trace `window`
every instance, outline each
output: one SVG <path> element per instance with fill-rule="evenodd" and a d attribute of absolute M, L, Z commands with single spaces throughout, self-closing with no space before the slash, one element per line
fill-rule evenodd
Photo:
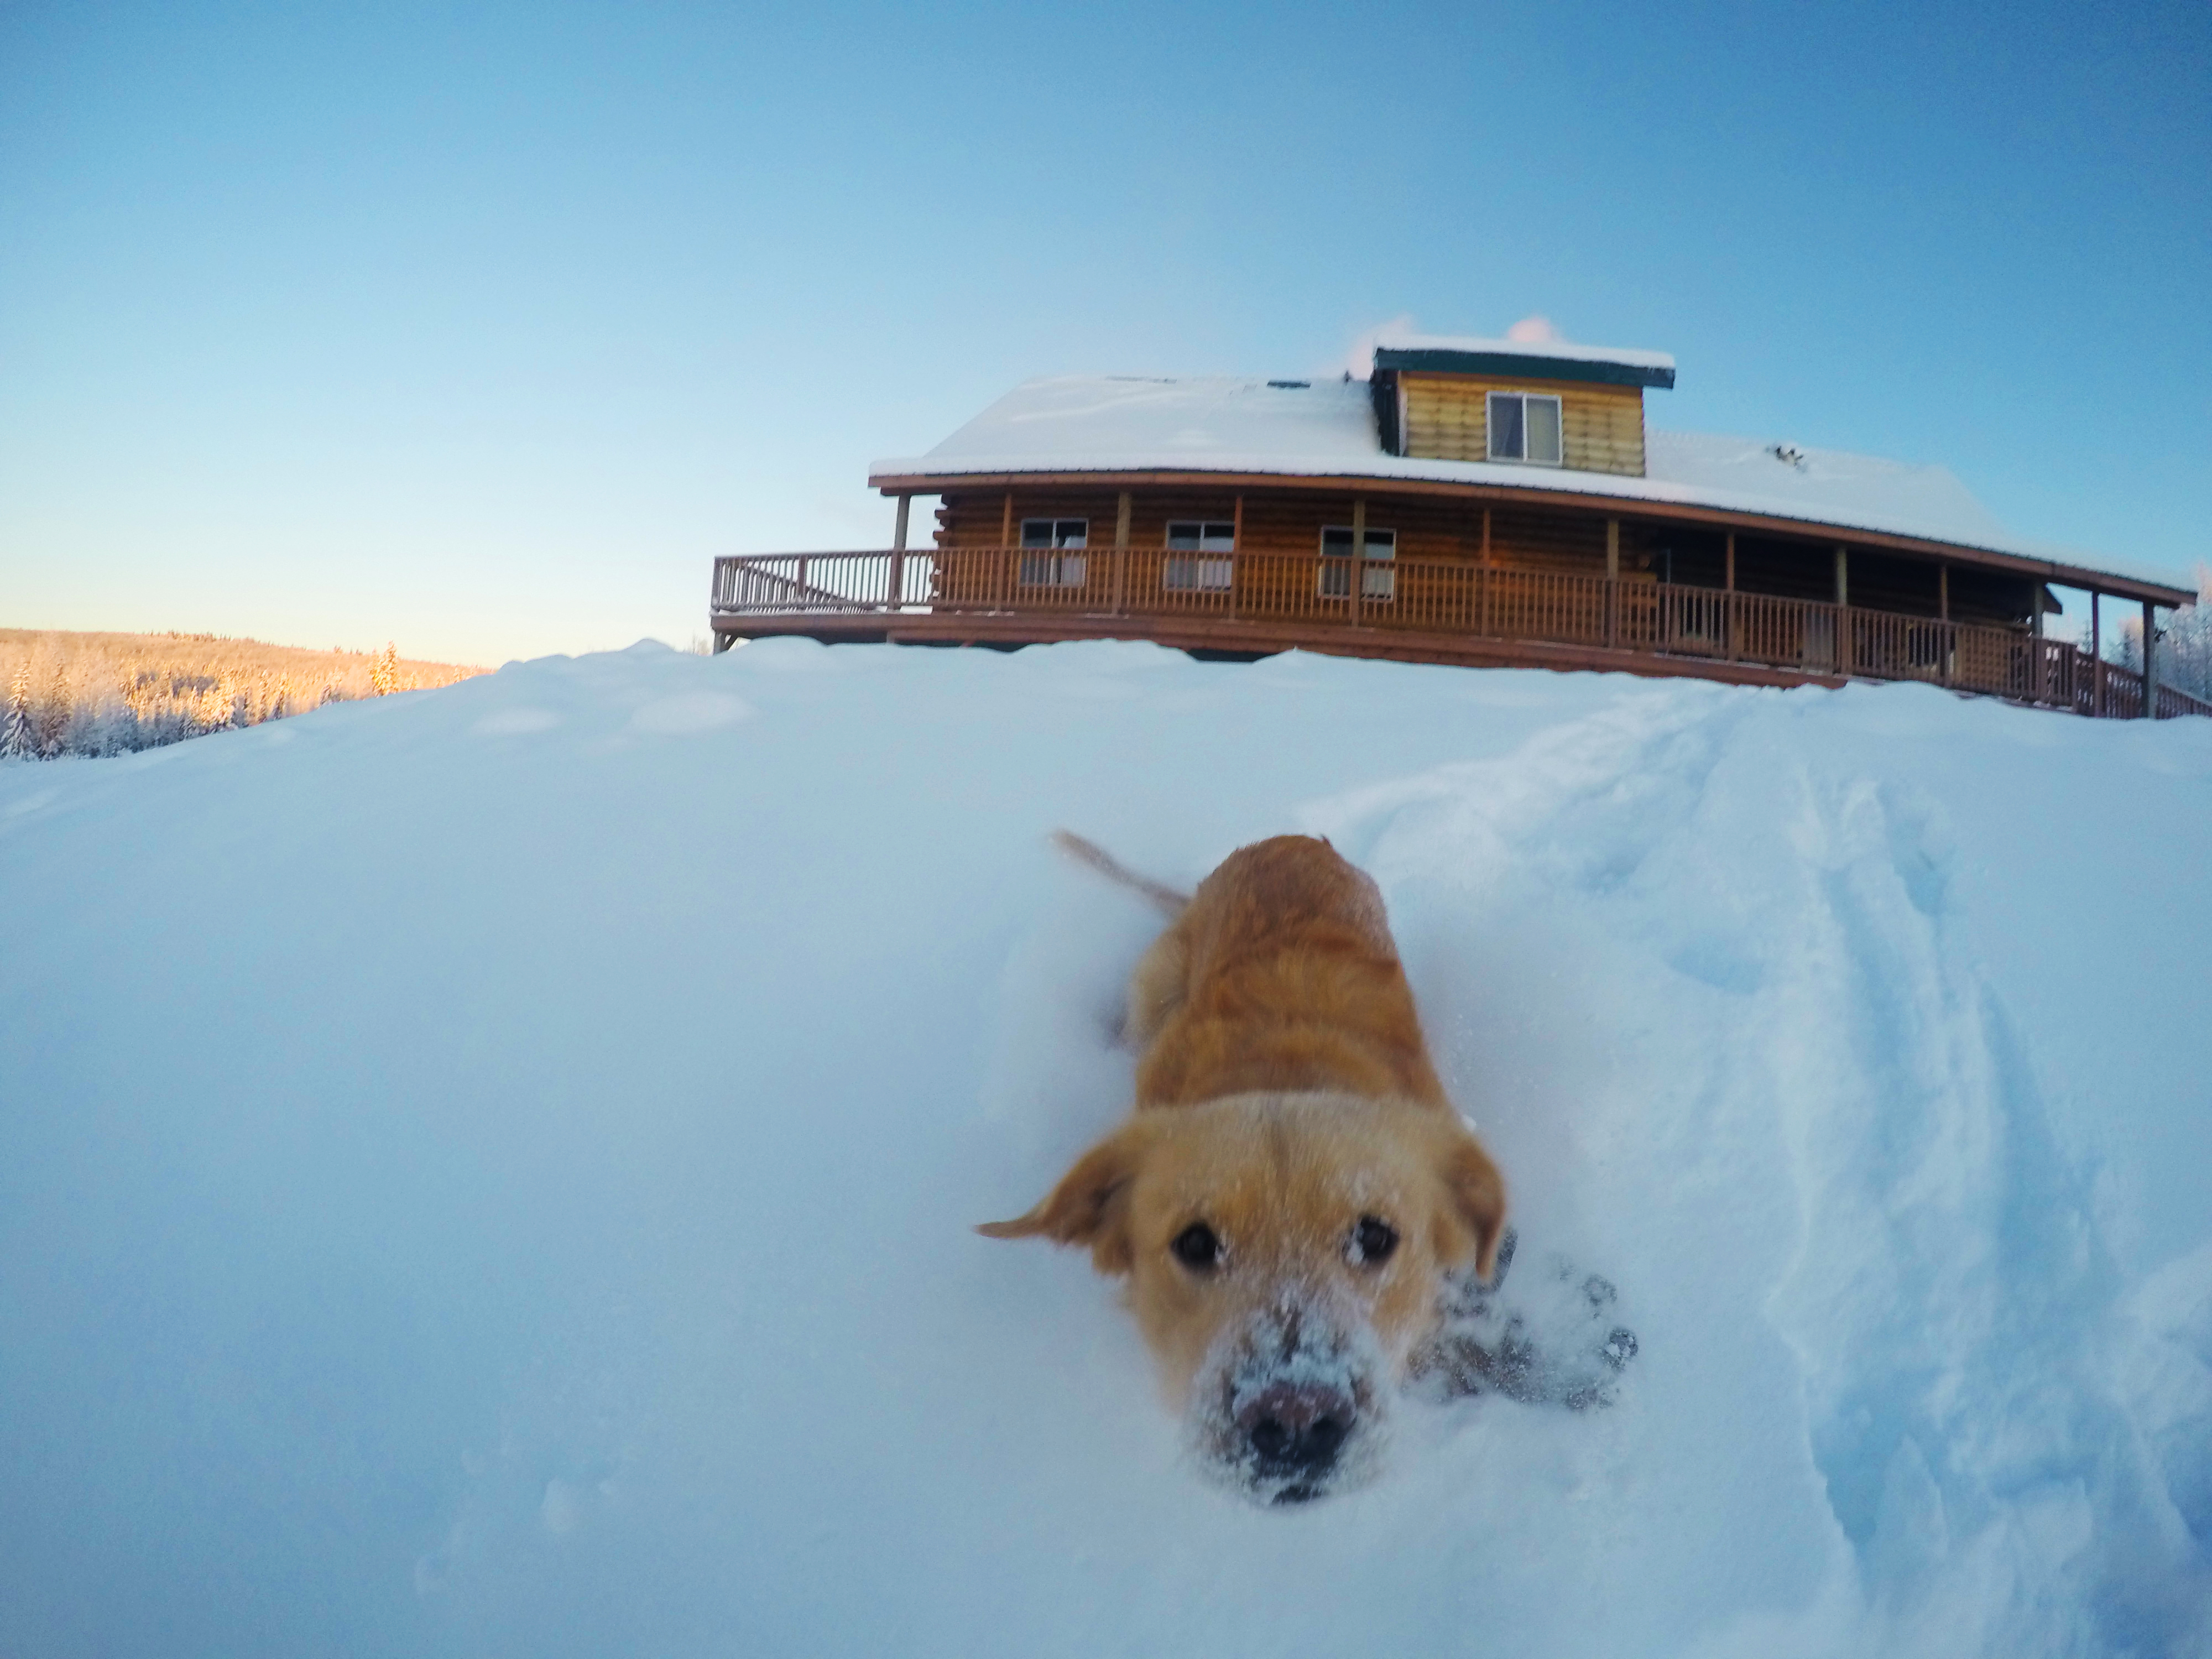
<path fill-rule="evenodd" d="M 1033 519 L 1023 520 L 1021 529 L 1023 553 L 1019 562 L 1018 582 L 1021 586 L 1081 587 L 1087 576 L 1087 557 L 1060 550 L 1083 549 L 1087 545 L 1087 519 Z M 1054 550 L 1034 553 L 1030 550 Z"/>
<path fill-rule="evenodd" d="M 1487 455 L 1491 460 L 1524 462 L 1531 465 L 1559 465 L 1563 464 L 1561 402 L 1557 396 L 1492 392 L 1487 395 Z"/>
<path fill-rule="evenodd" d="M 1166 544 L 1169 553 L 1164 568 L 1164 586 L 1170 589 L 1218 592 L 1229 591 L 1232 581 L 1232 555 L 1235 548 L 1234 522 L 1170 521 L 1167 526 Z M 1200 554 L 1222 556 L 1190 556 Z"/>
<path fill-rule="evenodd" d="M 1349 568 L 1353 549 L 1353 531 L 1348 526 L 1326 526 L 1322 531 L 1319 592 L 1325 597 L 1347 597 L 1351 592 Z M 1395 560 L 1395 531 L 1369 526 L 1364 532 L 1364 562 L 1361 592 L 1364 599 L 1389 599 L 1395 598 L 1395 571 L 1376 568 L 1373 562 Z"/>

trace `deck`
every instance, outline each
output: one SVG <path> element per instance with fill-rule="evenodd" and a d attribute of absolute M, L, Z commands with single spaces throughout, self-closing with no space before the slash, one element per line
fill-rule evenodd
<path fill-rule="evenodd" d="M 1541 666 L 1693 677 L 1765 685 L 1840 684 L 1850 679 L 1920 680 L 1968 693 L 2112 719 L 2144 716 L 2144 677 L 2059 641 L 2009 629 L 1747 592 L 1449 562 L 1103 548 L 1046 550 L 1000 547 L 764 555 L 717 558 L 710 606 L 717 650 L 739 639 L 791 635 L 823 641 L 1011 646 L 1091 638 L 1142 639 L 1200 653 L 1254 657 L 1294 647 L 1342 655 L 1475 666 Z M 2212 714 L 2212 705 L 2160 684 L 2155 717 Z"/>

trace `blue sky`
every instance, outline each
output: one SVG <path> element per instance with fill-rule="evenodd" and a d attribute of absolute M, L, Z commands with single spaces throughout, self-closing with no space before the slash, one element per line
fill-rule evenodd
<path fill-rule="evenodd" d="M 2184 578 L 2212 554 L 2212 8 L 2203 6 L 1505 7 L 600 7 L 0 4 L 0 626 L 198 629 L 483 662 L 702 634 L 709 557 L 720 551 L 884 545 L 892 507 L 864 489 L 871 459 L 921 451 L 1024 378 L 1075 371 L 1301 373 L 1336 368 L 1362 331 L 1403 316 L 1433 331 L 1492 334 L 1540 313 L 1571 339 L 1674 352 L 1679 388 L 1650 396 L 1654 425 L 1781 438 L 1949 465 L 2014 531 Z"/>

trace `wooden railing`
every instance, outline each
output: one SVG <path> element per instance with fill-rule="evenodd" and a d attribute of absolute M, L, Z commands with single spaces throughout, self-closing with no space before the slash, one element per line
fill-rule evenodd
<path fill-rule="evenodd" d="M 1528 641 L 1747 665 L 1820 675 L 1917 680 L 2092 714 L 2139 718 L 2144 700 L 2142 674 L 2095 660 L 2073 645 L 2001 629 L 1741 592 L 1446 562 L 1134 550 L 987 548 L 743 556 L 715 560 L 711 608 L 718 618 L 838 618 L 977 615 L 1202 619 L 1291 625 L 1326 635 L 1346 628 Z M 2160 685 L 2159 714 L 2212 714 L 2212 705 Z"/>

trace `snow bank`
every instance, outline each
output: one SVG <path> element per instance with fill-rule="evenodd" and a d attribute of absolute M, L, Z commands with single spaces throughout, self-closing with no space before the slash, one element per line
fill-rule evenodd
<path fill-rule="evenodd" d="M 1898 686 L 1832 693 L 1284 659 L 1234 668 L 1119 644 L 992 654 L 771 643 L 709 660 L 653 648 L 558 660 L 120 760 L 0 768 L 0 1646 L 7 1652 L 872 1653 L 2179 1654 L 2212 1651 L 2212 1099 L 2198 1040 L 2212 909 L 2212 721 L 2097 725 Z M 1151 918 L 1045 847 L 1061 823 L 1172 879 L 1280 829 L 1325 830 L 1382 881 L 1448 1078 L 1515 1181 L 1522 1259 L 1601 1271 L 1641 1344 L 1611 1409 L 1579 1414 L 1491 1397 L 1409 1410 L 1378 1485 L 1299 1511 L 1258 1512 L 1191 1477 L 1126 1317 L 1079 1257 L 977 1239 L 967 1224 L 1024 1206 L 1121 1107 L 1130 1065 L 1104 1035 Z"/>

